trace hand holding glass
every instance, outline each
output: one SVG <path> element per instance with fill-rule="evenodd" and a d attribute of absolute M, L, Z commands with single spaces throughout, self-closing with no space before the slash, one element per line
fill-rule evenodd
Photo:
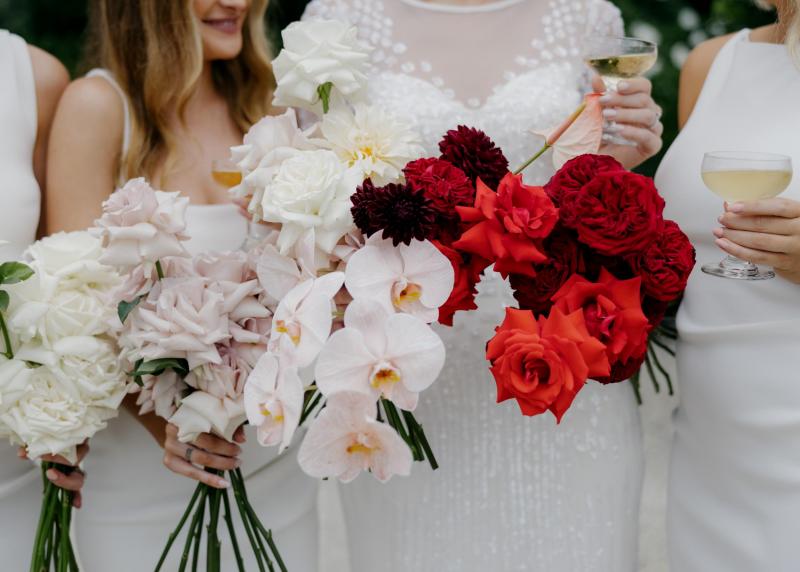
<path fill-rule="evenodd" d="M 707 187 L 717 195 L 729 202 L 755 201 L 777 197 L 790 185 L 793 172 L 791 158 L 787 156 L 755 152 L 712 152 L 705 154 L 702 165 L 702 178 Z M 775 278 L 775 273 L 770 270 L 762 270 L 756 265 L 728 255 L 721 263 L 703 265 L 702 271 L 710 275 L 741 280 L 765 280 Z"/>

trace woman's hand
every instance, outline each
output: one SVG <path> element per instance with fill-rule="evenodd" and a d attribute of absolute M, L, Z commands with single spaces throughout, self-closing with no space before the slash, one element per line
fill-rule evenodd
<path fill-rule="evenodd" d="M 608 134 L 622 137 L 637 144 L 635 145 L 620 145 L 605 141 L 599 152 L 615 157 L 627 168 L 634 168 L 660 151 L 663 145 L 662 136 L 664 128 L 660 120 L 662 112 L 661 108 L 656 104 L 651 95 L 652 85 L 650 81 L 644 78 L 634 78 L 620 82 L 617 92 L 609 91 L 599 99 L 603 107 L 603 116 L 612 124 L 605 129 Z M 602 79 L 596 76 L 592 87 L 599 92 L 606 91 Z"/>
<path fill-rule="evenodd" d="M 221 470 L 231 470 L 239 467 L 240 463 L 238 457 L 241 453 L 241 449 L 236 443 L 230 443 L 223 439 L 207 433 L 202 434 L 192 444 L 183 443 L 178 440 L 178 428 L 171 423 L 166 426 L 166 438 L 164 444 L 164 465 L 173 472 L 201 482 L 215 488 L 226 488 L 231 485 L 228 481 L 199 467 Z M 238 443 L 246 442 L 242 426 L 234 433 L 234 440 Z"/>
<path fill-rule="evenodd" d="M 78 466 L 89 452 L 89 446 L 87 441 L 77 447 L 77 460 L 74 465 L 62 456 L 49 455 L 45 455 L 40 458 L 42 462 L 50 462 L 68 466 L 74 466 L 75 468 L 70 474 L 66 474 L 53 468 L 47 470 L 46 477 L 54 484 L 62 489 L 74 492 L 72 504 L 77 509 L 81 508 L 82 503 L 81 490 L 85 481 L 85 473 Z M 24 447 L 18 448 L 18 456 L 22 459 L 28 459 L 27 453 Z"/>
<path fill-rule="evenodd" d="M 792 282 L 800 284 L 800 202 L 783 198 L 772 198 L 758 201 L 726 205 L 726 212 L 718 220 L 724 227 L 713 230 L 717 245 L 727 253 L 740 259 L 754 263 L 773 267 L 778 275 Z"/>

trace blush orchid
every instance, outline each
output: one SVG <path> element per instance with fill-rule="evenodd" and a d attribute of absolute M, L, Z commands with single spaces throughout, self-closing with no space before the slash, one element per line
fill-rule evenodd
<path fill-rule="evenodd" d="M 336 478 L 345 483 L 352 481 L 363 471 L 368 470 L 381 482 L 386 482 L 394 475 L 409 475 L 413 459 L 409 447 L 391 427 L 376 420 L 377 406 L 371 397 L 360 393 L 349 392 L 334 395 L 329 398 L 326 406 L 309 429 L 298 453 L 298 461 L 302 469 L 309 475 L 316 478 Z"/>
<path fill-rule="evenodd" d="M 259 360 L 249 377 L 245 386 L 244 397 L 245 408 L 249 423 L 257 428 L 258 441 L 263 446 L 280 445 L 281 452 L 288 447 L 300 421 L 303 406 L 304 392 L 303 384 L 295 368 L 282 366 L 280 358 L 267 352 Z"/>
<path fill-rule="evenodd" d="M 403 312 L 416 316 L 429 324 L 437 320 L 439 307 L 446 302 L 453 288 L 454 272 L 450 261 L 429 241 L 413 241 L 408 245 L 393 246 L 392 241 L 380 238 L 377 234 L 367 240 L 365 246 L 352 255 L 347 265 L 345 284 L 353 299 L 366 298 L 374 299 L 391 312 Z"/>
<path fill-rule="evenodd" d="M 374 399 L 383 398 L 391 401 L 404 410 L 413 411 L 417 405 L 419 393 L 431 386 L 443 368 L 445 360 L 445 350 L 441 339 L 425 322 L 411 315 L 391 313 L 376 301 L 367 299 L 356 299 L 348 307 L 344 318 L 345 327 L 332 335 L 320 353 L 315 372 L 317 386 L 324 395 L 331 396 L 341 392 L 354 391 L 369 395 Z"/>
<path fill-rule="evenodd" d="M 288 359 L 291 364 L 301 368 L 306 367 L 312 363 L 323 347 L 330 334 L 333 321 L 332 304 L 344 281 L 344 273 L 334 272 L 316 279 L 304 281 L 289 292 L 280 302 L 273 317 L 270 341 L 270 350 Z"/>

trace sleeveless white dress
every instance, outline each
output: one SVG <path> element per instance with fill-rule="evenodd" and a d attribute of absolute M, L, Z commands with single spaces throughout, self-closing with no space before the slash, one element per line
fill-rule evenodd
<path fill-rule="evenodd" d="M 515 305 L 508 286 L 496 275 L 488 275 L 479 288 L 478 311 L 456 316 L 454 329 L 439 328 L 447 347 L 447 364 L 439 380 L 423 395 L 417 412 L 442 467 L 437 471 L 418 463 L 409 478 L 396 478 L 383 486 L 368 474 L 341 488 L 353 572 L 476 572 L 480 571 L 629 572 L 636 570 L 638 510 L 643 470 L 641 428 L 633 391 L 628 383 L 607 387 L 588 383 L 559 427 L 551 416 L 524 418 L 515 403 L 496 404 L 496 388 L 483 352 L 507 305 Z M 621 34 L 622 21 L 618 10 L 603 0 L 501 0 L 477 6 L 442 5 L 416 0 L 313 0 L 304 18 L 334 18 L 358 24 L 361 37 L 375 47 L 370 98 L 415 122 L 429 153 L 438 155 L 437 143 L 446 131 L 462 123 L 485 130 L 505 152 L 513 168 L 522 163 L 542 145 L 528 130 L 556 125 L 575 109 L 588 82 L 581 59 L 582 43 L 590 34 Z M 525 172 L 529 183 L 544 183 L 554 172 L 549 154 Z"/>
<path fill-rule="evenodd" d="M 674 572 L 795 572 L 800 569 L 800 547 L 797 524 L 800 516 L 800 287 L 780 278 L 762 282 L 746 282 L 709 277 L 700 271 L 700 264 L 720 260 L 724 254 L 714 246 L 712 232 L 723 209 L 722 201 L 704 187 L 700 174 L 703 152 L 718 150 L 753 150 L 791 155 L 796 169 L 800 166 L 800 114 L 796 108 L 800 97 L 800 70 L 792 63 L 785 46 L 749 42 L 749 30 L 743 30 L 725 45 L 714 62 L 690 120 L 666 156 L 658 172 L 657 185 L 666 198 L 668 216 L 677 220 L 697 247 L 698 266 L 691 278 L 677 319 L 680 338 L 677 363 L 681 402 L 676 416 L 669 493 L 669 551 Z M 796 175 L 785 197 L 800 201 L 800 178 Z"/>
<path fill-rule="evenodd" d="M 88 477 L 82 509 L 75 514 L 79 550 L 86 572 L 140 572 L 154 568 L 170 532 L 174 529 L 190 498 L 196 483 L 165 468 L 162 463 L 163 452 L 143 426 L 126 410 L 122 410 L 119 417 L 111 421 L 108 428 L 91 441 L 92 450 L 84 463 Z M 247 429 L 248 442 L 243 446 L 242 466 L 251 500 L 264 525 L 272 530 L 286 564 L 292 572 L 312 571 L 317 569 L 317 482 L 301 472 L 293 449 L 278 457 L 273 449 L 264 449 L 258 445 L 255 434 Z M 192 238 L 186 245 L 190 253 L 240 249 L 247 237 L 247 222 L 233 204 L 191 205 L 187 212 L 187 232 Z M 113 78 L 104 70 L 95 70 L 88 75 L 104 77 L 121 94 L 126 116 L 124 152 L 127 148 L 130 129 L 127 99 Z M 236 565 L 223 523 L 220 534 L 223 544 L 222 570 L 236 570 Z M 255 560 L 251 557 L 245 531 L 237 523 L 238 539 L 249 570 L 257 570 Z M 183 535 L 173 548 L 164 570 L 176 570 L 182 547 Z"/>
<path fill-rule="evenodd" d="M 33 71 L 26 43 L 20 37 L 0 29 L 0 76 L 3 80 L 3 87 L 0 91 L 0 192 L 2 204 L 0 211 L 0 239 L 8 242 L 0 247 L 0 262 L 18 260 L 24 249 L 35 240 L 39 220 L 41 194 L 33 169 L 33 155 L 38 128 L 36 95 Z M 41 472 L 31 463 L 17 458 L 16 449 L 5 441 L 0 441 L 0 553 L 5 570 L 26 570 L 29 565 L 41 498 Z"/>

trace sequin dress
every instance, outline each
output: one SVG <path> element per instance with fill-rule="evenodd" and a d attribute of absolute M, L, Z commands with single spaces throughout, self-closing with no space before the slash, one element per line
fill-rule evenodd
<path fill-rule="evenodd" d="M 638 514 L 643 468 L 640 422 L 632 388 L 626 383 L 606 388 L 592 382 L 584 388 L 559 427 L 550 415 L 525 419 L 512 401 L 497 406 L 495 386 L 484 357 L 484 346 L 513 300 L 506 282 L 491 274 L 481 283 L 477 311 L 456 317 L 454 329 L 440 328 L 449 357 L 442 376 L 422 397 L 417 414 L 431 440 L 441 466 L 438 472 L 417 464 L 410 478 L 397 478 L 383 486 L 368 474 L 341 488 L 353 572 L 476 572 L 480 571 L 629 572 L 636 570 Z M 553 126 L 575 109 L 588 82 L 581 59 L 582 43 L 590 35 L 622 34 L 620 11 L 604 0 L 502 0 L 474 6 L 443 5 L 415 0 L 313 0 L 304 18 L 342 19 L 357 24 L 362 39 L 375 47 L 370 98 L 415 122 L 431 155 L 437 152 L 437 143 L 446 131 L 462 123 L 483 129 L 503 148 L 512 166 L 519 165 L 542 144 L 529 130 Z M 526 172 L 528 183 L 543 183 L 553 174 L 549 155 Z"/>

